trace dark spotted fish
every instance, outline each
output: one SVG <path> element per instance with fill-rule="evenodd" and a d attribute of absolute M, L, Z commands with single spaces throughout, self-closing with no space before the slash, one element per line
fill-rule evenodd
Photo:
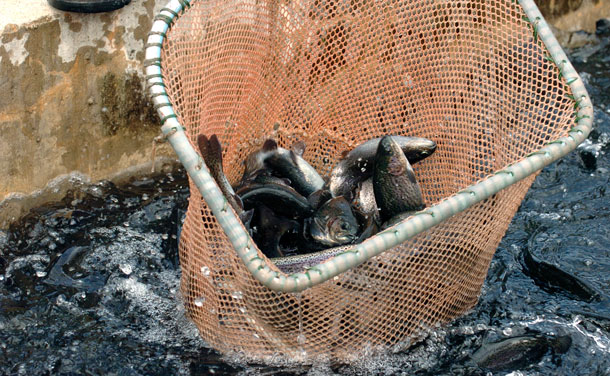
<path fill-rule="evenodd" d="M 375 164 L 373 170 L 373 186 L 376 202 L 379 208 L 381 218 L 385 221 L 397 215 L 405 212 L 422 210 L 425 207 L 419 185 L 416 180 L 412 167 L 400 146 L 391 136 L 386 136 L 379 142 L 375 160 Z"/>
<path fill-rule="evenodd" d="M 487 344 L 483 346 L 472 355 L 472 359 L 476 362 L 479 367 L 492 371 L 505 371 L 525 368 L 537 362 L 546 354 L 551 351 L 555 353 L 565 353 L 571 345 L 571 337 L 567 336 L 555 336 L 534 335 L 530 336 L 522 336 L 505 339 L 498 342 Z"/>
<path fill-rule="evenodd" d="M 337 165 L 332 171 L 330 177 L 328 185 L 330 190 L 334 197 L 343 196 L 350 201 L 353 197 L 353 191 L 359 183 L 367 179 L 372 176 L 375 157 L 381 138 L 374 138 L 358 146 L 348 153 Z M 428 139 L 424 138 L 397 136 L 391 136 L 400 146 L 404 154 L 411 164 L 413 164 L 433 154 L 436 149 L 436 143 Z"/>
<path fill-rule="evenodd" d="M 320 190 L 314 192 L 307 197 L 308 200 L 314 209 L 318 209 L 320 207 L 329 200 L 332 199 L 332 196 L 328 190 L 324 189 L 320 189 Z"/>
<path fill-rule="evenodd" d="M 271 139 L 267 139 L 264 143 L 261 149 L 248 155 L 248 156 L 244 162 L 245 168 L 242 180 L 246 181 L 250 179 L 257 174 L 262 170 L 265 170 L 265 160 L 272 154 L 277 151 L 277 143 Z"/>
<path fill-rule="evenodd" d="M 309 268 L 319 264 L 343 252 L 345 252 L 346 248 L 345 246 L 340 246 L 338 247 L 328 248 L 321 251 L 293 256 L 274 258 L 270 260 L 283 272 L 289 274 L 302 272 Z"/>
<path fill-rule="evenodd" d="M 290 180 L 288 179 L 275 176 L 270 170 L 266 169 L 262 169 L 250 175 L 246 178 L 241 180 L 238 184 L 235 190 L 238 191 L 244 187 L 253 184 L 262 184 L 260 185 L 269 184 L 278 184 L 283 185 L 290 186 Z"/>
<path fill-rule="evenodd" d="M 355 209 L 356 209 L 368 216 L 372 216 L 379 223 L 379 209 L 376 203 L 372 177 L 362 182 L 359 183 L 355 191 L 354 197 L 352 203 Z"/>
<path fill-rule="evenodd" d="M 384 230 L 390 227 L 395 225 L 413 215 L 416 211 L 408 211 L 396 215 L 392 217 L 381 225 L 381 230 Z"/>
<path fill-rule="evenodd" d="M 312 217 L 306 220 L 306 226 L 312 238 L 319 243 L 328 246 L 335 246 L 353 243 L 358 238 L 359 226 L 350 206 L 349 202 L 342 197 L 335 197 L 323 204 L 315 213 Z"/>
<path fill-rule="evenodd" d="M 355 208 L 354 213 L 357 218 L 360 225 L 360 234 L 358 238 L 354 243 L 355 244 L 360 243 L 365 240 L 374 235 L 379 231 L 378 221 L 376 216 L 363 213 Z"/>
<path fill-rule="evenodd" d="M 603 297 L 601 293 L 584 280 L 552 264 L 539 259 L 530 253 L 529 248 L 524 248 L 523 255 L 524 271 L 537 283 L 547 288 L 561 290 L 581 300 L 589 302 L 596 301 L 601 301 Z"/>

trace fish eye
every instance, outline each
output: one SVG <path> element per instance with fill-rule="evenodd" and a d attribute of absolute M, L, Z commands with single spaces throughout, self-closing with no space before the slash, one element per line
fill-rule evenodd
<path fill-rule="evenodd" d="M 342 222 L 340 225 L 341 230 L 348 230 L 350 226 L 349 225 L 347 222 Z"/>

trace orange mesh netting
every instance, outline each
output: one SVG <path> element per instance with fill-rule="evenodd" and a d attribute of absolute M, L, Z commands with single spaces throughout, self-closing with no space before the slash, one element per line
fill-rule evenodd
<path fill-rule="evenodd" d="M 517 1 L 483 1 L 430 0 L 424 1 L 323 0 L 305 1 L 197 1 L 174 22 L 162 47 L 163 79 L 179 119 L 193 144 L 198 134 L 218 135 L 223 146 L 225 173 L 234 185 L 243 173 L 243 160 L 271 136 L 284 148 L 301 139 L 307 146 L 304 156 L 322 175 L 328 174 L 344 152 L 367 140 L 387 134 L 424 137 L 438 143 L 436 154 L 413 166 L 427 204 L 432 205 L 526 156 L 548 142 L 566 134 L 574 121 L 570 90 L 552 62 L 547 61 L 542 47 Z M 252 277 L 192 183 L 189 206 L 180 241 L 183 298 L 189 315 L 205 340 L 222 352 L 238 351 L 259 358 L 280 354 L 295 357 L 322 355 L 344 360 L 372 348 L 394 346 L 418 335 L 422 329 L 449 321 L 475 305 L 492 256 L 535 175 L 531 176 L 406 242 L 326 282 L 298 294 L 273 292 Z"/>

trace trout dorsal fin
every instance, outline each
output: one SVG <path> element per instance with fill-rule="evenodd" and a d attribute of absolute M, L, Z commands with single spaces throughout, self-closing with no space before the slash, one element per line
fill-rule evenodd
<path fill-rule="evenodd" d="M 289 153 L 291 161 L 295 164 L 293 165 L 298 165 L 298 158 L 299 158 L 297 154 L 292 150 L 290 150 Z"/>
<path fill-rule="evenodd" d="M 305 151 L 306 146 L 304 141 L 298 141 L 294 143 L 293 143 L 291 147 L 291 150 L 299 156 L 302 157 Z"/>
<path fill-rule="evenodd" d="M 267 152 L 276 150 L 278 147 L 278 146 L 276 141 L 272 139 L 266 139 L 262 147 L 262 150 Z"/>

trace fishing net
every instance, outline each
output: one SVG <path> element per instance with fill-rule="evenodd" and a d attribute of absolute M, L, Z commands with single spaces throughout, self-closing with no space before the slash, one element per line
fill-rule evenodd
<path fill-rule="evenodd" d="M 309 361 L 321 356 L 345 361 L 372 350 L 407 347 L 429 328 L 452 320 L 475 305 L 492 256 L 535 176 L 530 172 L 522 179 L 505 168 L 552 154 L 543 147 L 585 137 L 590 123 L 583 86 L 531 1 L 435 0 L 408 1 L 332 0 L 266 1 L 262 0 L 182 1 L 170 2 L 156 19 L 171 26 L 150 33 L 149 48 L 161 48 L 160 56 L 147 55 L 149 66 L 160 67 L 160 75 L 149 75 L 153 98 L 168 98 L 158 104 L 163 121 L 176 121 L 166 137 L 183 132 L 193 146 L 198 134 L 217 135 L 223 145 L 224 171 L 233 185 L 241 179 L 244 159 L 270 137 L 287 149 L 295 141 L 306 142 L 305 158 L 323 175 L 327 175 L 343 153 L 372 138 L 388 134 L 425 137 L 438 143 L 436 154 L 413 166 L 428 208 L 454 205 L 456 214 L 353 267 L 299 292 L 277 291 L 260 282 L 236 250 L 231 238 L 200 193 L 217 187 L 209 180 L 205 189 L 191 181 L 189 205 L 180 239 L 181 289 L 187 312 L 205 340 L 221 352 L 237 352 L 259 359 L 280 355 Z M 497 192 L 476 190 L 477 184 L 502 175 L 517 182 Z M 273 272 L 278 271 L 253 244 L 251 252 Z M 200 160 L 192 163 L 192 174 L 207 170 Z M 460 197 L 478 196 L 476 203 L 461 206 Z M 384 240 L 378 234 L 369 243 Z M 163 112 L 162 107 L 171 107 L 174 112 Z"/>

